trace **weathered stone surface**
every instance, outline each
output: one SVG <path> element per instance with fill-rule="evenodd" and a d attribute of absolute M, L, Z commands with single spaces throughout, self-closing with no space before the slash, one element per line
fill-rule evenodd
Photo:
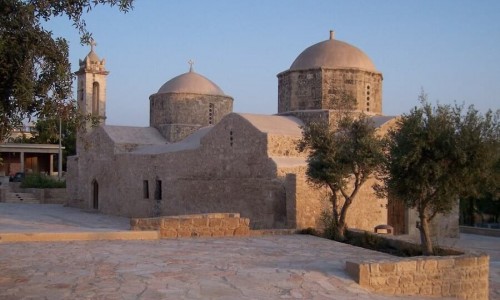
<path fill-rule="evenodd" d="M 131 219 L 131 230 L 160 230 L 160 234 L 161 238 L 192 237 L 208 237 L 213 236 L 217 237 L 224 236 L 250 236 L 249 223 L 249 218 L 240 218 L 238 214 L 227 213 L 229 214 L 216 213 L 214 214 L 184 215 L 180 216 L 137 219 Z"/>
<path fill-rule="evenodd" d="M 339 98 L 346 94 L 351 96 L 357 100 L 357 109 L 363 111 L 368 112 L 381 113 L 382 109 L 382 75 L 378 73 L 360 70 L 350 69 L 333 69 L 317 68 L 319 69 L 301 70 L 290 70 L 278 74 L 278 112 L 321 109 L 331 109 Z"/>
<path fill-rule="evenodd" d="M 206 95 L 186 93 L 168 93 L 166 94 L 154 94 L 150 96 L 150 126 L 158 129 L 169 142 L 175 142 L 181 140 L 196 130 L 202 127 L 218 123 L 224 116 L 232 112 L 233 106 L 233 98 L 228 96 L 218 95 Z"/>
<path fill-rule="evenodd" d="M 484 264 L 486 260 L 484 254 L 466 254 L 457 256 L 439 257 L 424 257 L 406 258 L 402 260 L 395 259 L 381 262 L 373 261 L 364 263 L 346 262 L 346 271 L 361 285 L 378 292 L 399 295 L 416 295 L 446 297 L 456 297 L 462 299 L 488 299 L 488 272 L 483 271 L 484 266 L 476 263 L 480 261 Z M 363 271 L 365 277 L 361 280 L 360 275 Z"/>
<path fill-rule="evenodd" d="M 396 269 L 396 265 L 393 263 L 380 263 L 379 265 L 379 269 L 381 273 L 391 273 L 395 271 Z"/>

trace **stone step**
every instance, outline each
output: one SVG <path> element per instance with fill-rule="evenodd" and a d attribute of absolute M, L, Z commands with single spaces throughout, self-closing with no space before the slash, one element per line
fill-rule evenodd
<path fill-rule="evenodd" d="M 7 192 L 5 202 L 8 203 L 23 203 L 36 204 L 40 203 L 39 201 L 33 194 L 29 193 L 21 193 Z"/>

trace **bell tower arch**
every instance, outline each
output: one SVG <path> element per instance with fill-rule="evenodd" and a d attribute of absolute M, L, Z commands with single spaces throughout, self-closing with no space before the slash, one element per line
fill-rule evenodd
<path fill-rule="evenodd" d="M 97 44 L 92 40 L 90 43 L 91 49 L 88 55 L 84 59 L 79 61 L 79 70 L 75 73 L 77 76 L 77 102 L 81 114 L 85 116 L 91 116 L 98 119 L 99 124 L 104 124 L 106 117 L 106 82 L 109 71 L 106 70 L 105 65 L 105 59 L 100 60 L 94 49 Z M 91 125 L 88 121 L 86 127 L 87 131 L 91 129 Z"/>

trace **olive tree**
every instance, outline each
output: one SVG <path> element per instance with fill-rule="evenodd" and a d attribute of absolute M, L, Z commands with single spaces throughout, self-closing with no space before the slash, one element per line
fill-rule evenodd
<path fill-rule="evenodd" d="M 430 223 L 437 215 L 449 213 L 460 197 L 464 197 L 481 194 L 488 185 L 498 186 L 498 169 L 494 168 L 499 156 L 499 133 L 498 114 L 490 111 L 483 115 L 472 107 L 466 109 L 462 106 L 441 105 L 433 106 L 427 102 L 427 96 L 422 92 L 419 97 L 422 106 L 413 108 L 410 113 L 402 115 L 395 128 L 388 133 L 386 159 L 384 166 L 383 177 L 385 190 L 392 198 L 405 203 L 408 207 L 416 209 L 420 221 L 419 230 L 423 254 L 433 255 Z"/>
<path fill-rule="evenodd" d="M 298 145 L 299 151 L 308 151 L 307 161 L 308 165 L 306 173 L 308 181 L 317 186 L 327 186 L 330 190 L 330 201 L 332 205 L 331 217 L 333 238 L 340 241 L 345 240 L 345 232 L 347 228 L 346 218 L 350 206 L 356 200 L 359 190 L 373 174 L 382 162 L 384 158 L 383 151 L 383 143 L 376 133 L 374 125 L 370 118 L 364 115 L 354 118 L 348 114 L 344 114 L 334 126 L 326 123 L 311 123 L 303 127 L 303 136 Z"/>

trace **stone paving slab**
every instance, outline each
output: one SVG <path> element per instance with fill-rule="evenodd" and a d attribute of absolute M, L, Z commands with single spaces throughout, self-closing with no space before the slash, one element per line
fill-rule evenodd
<path fill-rule="evenodd" d="M 373 294 L 363 289 L 347 276 L 344 270 L 345 260 L 359 258 L 384 258 L 388 255 L 315 237 L 302 235 L 236 238 L 208 238 L 144 241 L 109 241 L 0 244 L 0 299 L 402 299 L 395 297 Z M 403 297 L 403 299 L 424 299 L 420 297 Z"/>
<path fill-rule="evenodd" d="M 0 299 L 288 299 L 402 299 L 370 293 L 358 286 L 344 271 L 345 261 L 358 258 L 369 259 L 384 258 L 385 254 L 310 236 L 290 235 L 258 237 L 236 238 L 179 239 L 174 240 L 54 242 L 0 243 Z M 25 234 L 50 235 L 122 232 L 129 228 L 129 219 L 87 212 L 58 205 L 14 204 L 0 203 L 0 234 Z M 500 238 L 465 234 L 461 234 L 461 238 L 446 240 L 443 244 L 460 248 L 485 252 L 490 255 L 490 299 L 500 299 Z M 403 297 L 403 299 L 426 299 L 419 297 Z"/>
<path fill-rule="evenodd" d="M 86 212 L 80 209 L 67 207 L 57 204 L 30 204 L 0 203 L 0 232 L 77 232 L 100 231 L 121 231 L 130 229 L 130 222 L 128 218 L 107 215 L 91 212 Z"/>

